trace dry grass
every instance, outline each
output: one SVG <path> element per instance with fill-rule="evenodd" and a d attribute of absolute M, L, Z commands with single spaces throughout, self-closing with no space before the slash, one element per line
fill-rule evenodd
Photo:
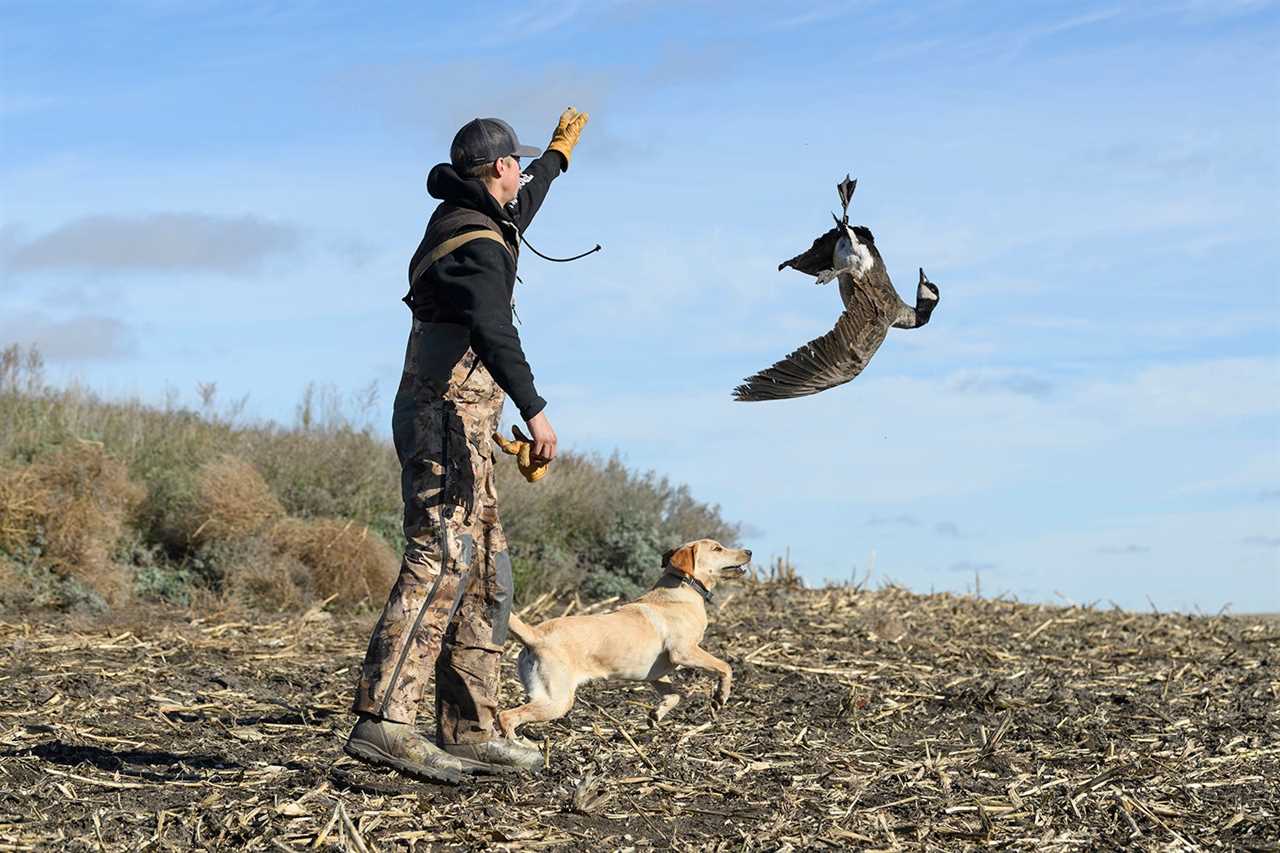
<path fill-rule="evenodd" d="M 17 566 L 8 558 L 2 553 L 0 553 L 0 590 L 11 590 L 17 588 L 21 581 Z"/>
<path fill-rule="evenodd" d="M 251 537 L 225 546 L 222 567 L 221 589 L 217 604 L 222 607 L 237 605 L 280 612 L 300 611 L 312 603 L 313 597 L 310 568 L 293 556 L 281 551 L 265 538 Z"/>
<path fill-rule="evenodd" d="M 187 517 L 195 525 L 188 538 L 193 543 L 246 538 L 261 532 L 285 516 L 284 508 L 258 470 L 250 463 L 233 455 L 225 454 L 201 466 L 197 474 L 195 503 Z"/>
<path fill-rule="evenodd" d="M 107 622 L 0 623 L 0 678 L 23 689 L 0 692 L 0 849 L 427 850 L 431 849 L 922 850 L 1280 850 L 1280 637 L 1273 622 L 1046 607 L 951 595 L 918 596 L 896 588 L 803 590 L 789 583 L 754 583 L 718 592 L 705 646 L 734 666 L 734 695 L 718 717 L 709 713 L 710 678 L 685 671 L 676 677 L 690 695 L 657 730 L 645 726 L 653 691 L 616 682 L 584 686 L 575 709 L 564 719 L 525 730 L 546 749 L 547 769 L 537 777 L 476 780 L 460 788 L 440 788 L 367 768 L 341 755 L 352 686 L 372 620 L 331 617 L 322 611 L 275 619 L 158 611 Z M 533 622 L 579 607 L 547 598 L 524 615 Z M 508 648 L 505 705 L 520 701 Z M 900 624 L 901 635 L 887 636 L 876 625 Z"/>
<path fill-rule="evenodd" d="M 0 469 L 0 552 L 17 553 L 31 546 L 38 526 L 46 514 L 49 497 L 32 467 Z"/>
<path fill-rule="evenodd" d="M 159 407 L 136 400 L 104 400 L 81 387 L 53 388 L 44 383 L 38 353 L 11 347 L 0 350 L 0 550 L 21 564 L 40 532 L 30 504 L 38 481 L 29 474 L 12 477 L 7 471 L 44 464 L 67 447 L 95 441 L 147 491 L 141 506 L 128 519 L 127 556 L 142 594 L 183 602 L 231 587 L 238 603 L 255 598 L 250 590 L 263 590 L 265 605 L 276 610 L 286 602 L 310 603 L 315 595 L 378 605 L 386 582 L 386 542 L 394 553 L 403 547 L 399 465 L 393 448 L 368 422 L 374 398 L 368 391 L 349 401 L 332 389 L 307 388 L 293 427 L 243 421 L 239 404 L 219 405 L 214 384 L 200 386 L 201 405 L 195 409 L 181 406 L 175 397 Z M 498 472 L 502 511 L 521 598 L 608 577 L 619 562 L 645 563 L 649 554 L 704 535 L 733 543 L 738 529 L 720 517 L 718 508 L 695 501 L 685 488 L 654 474 L 629 471 L 617 458 L 607 460 L 565 452 L 539 484 L 526 484 L 505 456 Z M 307 532 L 285 519 L 338 519 Z M 352 560 L 350 570 L 341 570 L 334 555 Z M 636 524 L 635 529 L 617 530 L 620 518 Z M 298 562 L 310 571 L 300 578 Z"/>
<path fill-rule="evenodd" d="M 65 578 L 72 578 L 97 593 L 110 605 L 126 602 L 131 594 L 131 574 L 112 559 L 125 530 L 130 515 L 145 494 L 142 488 L 130 480 L 124 465 L 109 457 L 99 443 L 72 442 L 39 462 L 21 469 L 11 469 L 0 476 L 0 545 L 11 554 L 34 548 L 37 553 L 35 564 Z"/>
<path fill-rule="evenodd" d="M 312 589 L 317 597 L 343 605 L 360 603 L 381 604 L 386 598 L 397 575 L 399 558 L 379 535 L 366 526 L 339 519 L 285 519 L 272 528 L 268 538 L 278 553 L 298 562 L 307 568 Z"/>

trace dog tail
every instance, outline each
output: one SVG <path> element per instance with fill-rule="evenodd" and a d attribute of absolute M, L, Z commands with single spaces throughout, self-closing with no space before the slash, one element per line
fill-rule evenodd
<path fill-rule="evenodd" d="M 541 639 L 537 627 L 525 623 L 516 613 L 511 613 L 509 619 L 509 630 L 516 638 L 520 642 L 527 647 L 536 647 Z"/>

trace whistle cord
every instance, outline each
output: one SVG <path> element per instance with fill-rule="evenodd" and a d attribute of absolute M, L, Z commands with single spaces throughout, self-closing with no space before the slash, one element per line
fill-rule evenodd
<path fill-rule="evenodd" d="M 545 255 L 532 246 L 522 232 L 519 237 L 524 244 L 539 257 L 552 262 L 571 262 L 582 258 L 601 250 L 602 246 L 598 244 L 592 249 L 567 258 L 556 258 Z"/>

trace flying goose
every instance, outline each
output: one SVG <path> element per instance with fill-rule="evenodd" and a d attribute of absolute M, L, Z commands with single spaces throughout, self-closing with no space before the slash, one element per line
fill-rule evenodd
<path fill-rule="evenodd" d="M 847 209 L 857 184 L 847 177 L 836 186 L 844 214 L 832 229 L 816 239 L 807 251 L 779 265 L 779 271 L 788 266 L 816 278 L 816 284 L 825 284 L 836 278 L 845 308 L 832 331 L 808 343 L 765 370 L 750 376 L 733 391 L 736 401 L 753 401 L 789 398 L 814 394 L 850 381 L 861 372 L 882 343 L 890 327 L 915 328 L 927 323 L 939 300 L 939 291 L 920 268 L 915 307 L 908 306 L 900 299 L 891 282 L 870 230 L 863 226 L 849 226 Z"/>

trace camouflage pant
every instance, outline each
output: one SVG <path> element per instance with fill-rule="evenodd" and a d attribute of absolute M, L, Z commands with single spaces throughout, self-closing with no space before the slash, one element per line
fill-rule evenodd
<path fill-rule="evenodd" d="M 353 710 L 400 722 L 413 723 L 432 669 L 436 679 L 437 736 L 441 743 L 479 742 L 493 737 L 498 704 L 500 655 L 507 631 L 513 585 L 506 541 L 498 518 L 491 433 L 496 429 L 505 395 L 468 348 L 445 383 L 418 377 L 414 350 L 422 329 L 415 322 L 393 419 L 393 436 L 401 464 L 406 546 L 400 573 L 369 642 Z"/>

